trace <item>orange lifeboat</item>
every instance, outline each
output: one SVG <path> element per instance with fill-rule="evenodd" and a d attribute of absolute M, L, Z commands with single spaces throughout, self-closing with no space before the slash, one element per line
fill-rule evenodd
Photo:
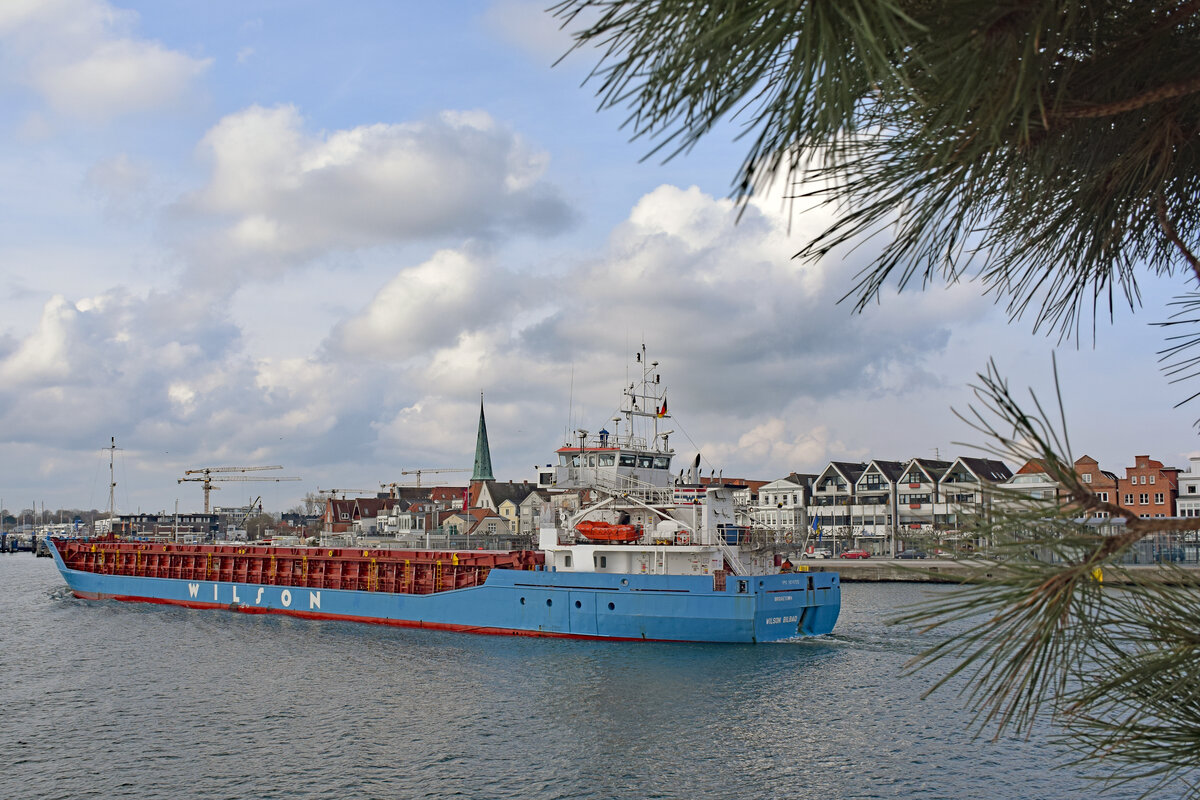
<path fill-rule="evenodd" d="M 642 537 L 642 530 L 640 526 L 625 524 L 614 524 L 601 521 L 582 521 L 575 526 L 578 533 L 590 541 L 627 543 L 636 541 Z"/>

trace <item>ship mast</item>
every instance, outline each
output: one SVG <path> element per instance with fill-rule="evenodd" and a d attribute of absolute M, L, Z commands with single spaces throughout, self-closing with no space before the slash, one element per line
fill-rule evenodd
<path fill-rule="evenodd" d="M 665 438 L 671 431 L 660 434 L 658 420 L 670 417 L 665 406 L 665 393 L 659 391 L 660 377 L 656 371 L 659 361 L 647 362 L 646 347 L 644 343 L 635 358 L 642 368 L 642 373 L 640 386 L 631 383 L 624 393 L 628 401 L 628 407 L 623 410 L 629 421 L 628 444 L 635 447 L 638 426 L 634 423 L 636 417 L 650 420 L 649 425 L 643 424 L 642 429 L 649 429 L 650 435 L 644 439 L 643 446 L 647 449 L 658 450 L 660 436 L 664 439 L 661 450 L 667 451 Z"/>
<path fill-rule="evenodd" d="M 115 437 L 111 437 L 109 452 L 110 450 L 110 471 L 109 498 L 108 507 L 110 520 L 115 519 L 115 490 L 116 484 L 114 476 L 114 456 L 117 449 L 115 446 Z"/>

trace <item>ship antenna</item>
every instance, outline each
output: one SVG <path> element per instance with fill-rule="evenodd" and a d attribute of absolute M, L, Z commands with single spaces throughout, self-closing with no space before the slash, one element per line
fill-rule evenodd
<path fill-rule="evenodd" d="M 114 456 L 117 449 L 115 445 L 115 437 L 110 437 L 110 472 L 109 495 L 109 520 L 115 518 L 115 490 L 116 484 L 114 476 Z"/>
<path fill-rule="evenodd" d="M 570 434 L 573 424 L 573 388 L 574 366 L 572 361 L 569 382 L 569 400 L 568 423 L 566 431 L 564 433 L 564 439 L 570 442 Z"/>

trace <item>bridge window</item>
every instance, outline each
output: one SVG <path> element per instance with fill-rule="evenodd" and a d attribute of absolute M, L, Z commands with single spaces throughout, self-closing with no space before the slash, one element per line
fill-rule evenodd
<path fill-rule="evenodd" d="M 615 454 L 610 453 L 600 454 L 599 461 L 599 465 L 603 467 L 607 466 L 608 467 L 614 466 L 616 462 Z"/>
<path fill-rule="evenodd" d="M 621 453 L 619 461 L 619 466 L 626 467 L 633 467 L 637 466 L 636 457 L 632 454 Z"/>
<path fill-rule="evenodd" d="M 638 457 L 638 468 L 653 468 L 654 464 L 653 456 L 643 455 Z"/>
<path fill-rule="evenodd" d="M 653 462 L 653 467 L 656 469 L 670 470 L 670 457 L 664 456 L 655 456 Z"/>

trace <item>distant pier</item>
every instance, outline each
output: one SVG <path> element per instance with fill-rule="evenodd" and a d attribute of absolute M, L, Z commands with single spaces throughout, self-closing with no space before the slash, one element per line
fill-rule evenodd
<path fill-rule="evenodd" d="M 842 582 L 907 582 L 930 583 L 963 583 L 978 577 L 980 564 L 976 562 L 935 559 L 900 560 L 887 558 L 853 559 L 837 559 L 822 560 L 801 560 L 796 563 L 807 567 L 810 572 L 839 572 Z M 1196 580 L 1200 580 L 1200 567 L 1191 565 L 1174 567 L 1155 565 L 1131 565 L 1120 568 L 1141 576 L 1160 576 L 1165 579 L 1173 579 L 1181 572 Z M 1105 580 L 1115 580 L 1115 574 L 1106 571 Z M 984 571 L 982 577 L 986 579 L 994 576 L 992 571 Z"/>

